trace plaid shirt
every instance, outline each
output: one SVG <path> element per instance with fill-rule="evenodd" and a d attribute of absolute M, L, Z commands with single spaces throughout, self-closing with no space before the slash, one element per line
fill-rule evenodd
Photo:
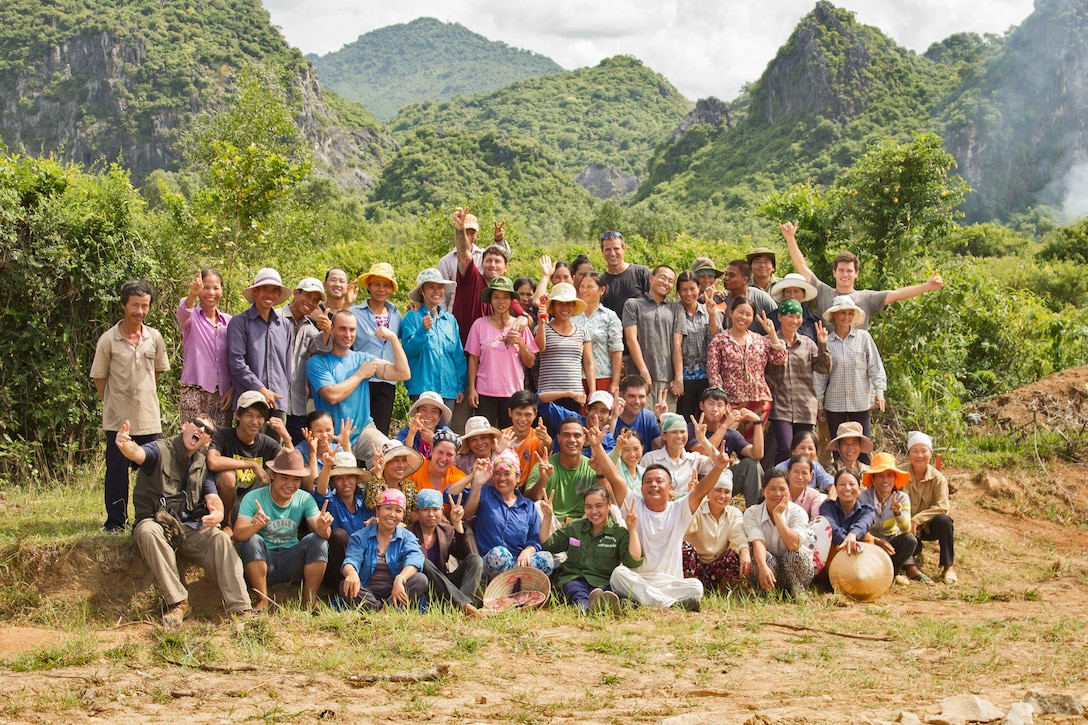
<path fill-rule="evenodd" d="M 707 349 L 710 341 L 709 329 L 710 319 L 705 303 L 698 303 L 695 313 L 689 316 L 681 304 L 677 303 L 682 313 L 679 331 L 683 336 L 681 347 L 684 380 L 707 379 L 706 366 Z M 719 323 L 719 330 L 723 321 L 723 314 L 715 310 Z"/>
<path fill-rule="evenodd" d="M 832 330 L 828 336 L 828 347 L 832 361 L 832 368 L 829 374 L 814 373 L 816 392 L 822 409 L 834 412 L 853 412 L 866 411 L 872 408 L 874 396 L 883 396 L 887 386 L 887 376 L 877 348 L 870 334 L 865 330 L 854 328 L 843 340 Z"/>

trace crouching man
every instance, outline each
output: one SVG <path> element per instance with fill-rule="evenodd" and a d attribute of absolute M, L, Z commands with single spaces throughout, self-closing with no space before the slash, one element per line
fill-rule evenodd
<path fill-rule="evenodd" d="M 299 451 L 284 448 L 267 467 L 273 472 L 269 486 L 252 490 L 243 498 L 233 532 L 234 541 L 239 542 L 246 580 L 260 598 L 254 609 L 260 611 L 269 607 L 268 585 L 282 582 L 303 583 L 305 605 L 312 608 L 316 605 L 317 593 L 326 569 L 333 516 L 327 511 L 328 500 L 319 511 L 311 494 L 300 490 L 302 478 L 310 473 Z M 303 519 L 312 531 L 299 541 L 298 532 Z"/>
<path fill-rule="evenodd" d="M 133 532 L 136 545 L 165 599 L 167 606 L 162 622 L 166 627 L 177 627 L 190 613 L 187 590 L 180 576 L 177 561 L 178 554 L 194 560 L 216 579 L 228 613 L 239 613 L 251 609 L 251 601 L 246 590 L 241 561 L 229 537 L 219 527 L 224 515 L 223 504 L 211 479 L 206 480 L 206 448 L 215 429 L 211 420 L 197 418 L 183 423 L 181 435 L 140 445 L 131 440 L 129 422 L 124 422 L 116 436 L 116 445 L 124 457 L 138 466 L 137 480 L 133 492 L 136 521 Z"/>

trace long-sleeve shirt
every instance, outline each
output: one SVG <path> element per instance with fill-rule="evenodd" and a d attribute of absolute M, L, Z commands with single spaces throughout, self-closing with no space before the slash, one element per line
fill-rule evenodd
<path fill-rule="evenodd" d="M 950 511 L 949 489 L 947 481 L 942 473 L 929 464 L 922 480 L 918 481 L 912 471 L 910 480 L 903 490 L 909 496 L 913 512 L 912 522 L 921 528 L 938 515 L 948 515 Z"/>
<path fill-rule="evenodd" d="M 767 383 L 765 372 L 768 364 L 783 365 L 787 359 L 785 347 L 773 348 L 769 339 L 748 331 L 745 335 L 745 344 L 742 348 L 727 331 L 721 331 L 711 342 L 707 354 L 707 370 L 710 385 L 722 387 L 726 392 L 731 403 L 735 405 L 755 401 L 772 401 L 771 393 Z"/>
<path fill-rule="evenodd" d="M 823 502 L 827 500 L 827 497 L 814 488 L 806 485 L 800 496 L 791 500 L 806 511 L 810 521 L 820 515 L 820 508 Z"/>
<path fill-rule="evenodd" d="M 709 500 L 704 499 L 700 504 L 684 536 L 684 541 L 692 546 L 701 562 L 709 564 L 719 557 L 728 549 L 739 553 L 750 544 L 744 532 L 742 512 L 733 506 L 726 506 L 718 519 L 711 513 Z"/>
<path fill-rule="evenodd" d="M 417 396 L 426 391 L 437 392 L 442 398 L 451 399 L 467 390 L 467 364 L 457 321 L 450 312 L 440 307 L 435 312 L 422 308 L 408 311 L 401 322 L 400 333 L 402 342 L 412 376 L 404 383 L 409 395 Z M 430 313 L 433 323 L 430 329 L 423 328 L 424 315 Z"/>
<path fill-rule="evenodd" d="M 481 490 L 479 507 L 474 527 L 479 550 L 485 553 L 497 546 L 505 546 L 516 557 L 521 551 L 530 546 L 539 551 L 542 547 L 539 541 L 540 520 L 534 504 L 519 492 L 513 504 L 508 504 L 490 484 L 485 484 Z"/>
<path fill-rule="evenodd" d="M 321 331 L 313 321 L 307 317 L 295 320 L 288 304 L 279 310 L 292 329 L 291 356 L 291 379 L 289 400 L 282 402 L 289 415 L 304 417 L 308 411 L 309 395 L 306 374 L 306 364 L 312 352 L 326 352 L 321 347 Z"/>
<path fill-rule="evenodd" d="M 849 534 L 854 534 L 857 540 L 862 540 L 876 521 L 877 515 L 873 507 L 858 500 L 849 514 L 845 513 L 841 507 L 840 502 L 827 500 L 820 507 L 820 514 L 828 520 L 832 530 L 832 543 L 837 546 L 841 545 Z"/>
<path fill-rule="evenodd" d="M 229 371 L 227 367 L 227 328 L 231 315 L 219 311 L 217 324 L 213 324 L 199 303 L 192 309 L 185 306 L 185 298 L 181 298 L 176 313 L 182 336 L 183 367 L 179 382 L 184 385 L 196 385 L 209 392 L 223 394 L 228 390 L 231 384 Z"/>
<path fill-rule="evenodd" d="M 826 493 L 830 487 L 834 482 L 834 477 L 820 464 L 818 460 L 811 459 L 812 477 L 809 483 L 809 487 L 817 490 L 821 493 Z M 775 469 L 784 473 L 788 473 L 788 460 L 775 465 Z"/>
<path fill-rule="evenodd" d="M 865 330 L 854 328 L 843 340 L 833 331 L 829 332 L 828 347 L 833 362 L 830 374 L 813 373 L 817 397 L 823 409 L 835 412 L 853 412 L 866 411 L 872 408 L 874 396 L 883 396 L 887 386 L 887 376 L 878 350 L 870 334 Z"/>
<path fill-rule="evenodd" d="M 365 587 L 376 569 L 378 553 L 378 525 L 372 525 L 355 532 L 350 537 L 345 556 L 344 565 L 351 564 L 358 573 L 361 585 Z M 394 579 L 405 566 L 414 566 L 418 571 L 423 572 L 425 559 L 416 536 L 404 527 L 398 526 L 394 531 L 385 553 L 386 563 Z"/>
<path fill-rule="evenodd" d="M 877 499 L 875 488 L 871 487 L 860 492 L 858 502 L 872 506 L 876 513 L 876 519 L 870 531 L 876 537 L 888 539 L 911 531 L 911 503 L 909 497 L 904 492 L 894 489 L 888 499 L 882 504 Z M 900 504 L 900 511 L 898 515 L 892 512 L 892 500 L 898 500 Z"/>
<path fill-rule="evenodd" d="M 286 408 L 290 391 L 292 340 L 292 327 L 276 309 L 269 310 L 267 322 L 260 314 L 254 305 L 244 312 L 233 316 L 228 324 L 228 367 L 234 390 L 234 408 L 242 393 L 264 387 L 281 396 L 276 406 Z"/>
<path fill-rule="evenodd" d="M 817 419 L 817 398 L 813 375 L 814 371 L 827 375 L 831 370 L 831 357 L 826 344 L 820 346 L 807 337 L 797 334 L 792 344 L 786 345 L 786 361 L 782 364 L 771 363 L 766 369 L 765 375 L 772 394 L 773 404 L 771 419 L 814 425 Z"/>
<path fill-rule="evenodd" d="M 630 568 L 637 568 L 644 562 L 643 556 L 636 559 L 629 554 L 629 531 L 608 518 L 602 531 L 594 536 L 592 526 L 588 519 L 580 518 L 554 532 L 542 547 L 552 553 L 567 552 L 567 560 L 559 566 L 558 583 L 559 587 L 575 579 L 582 578 L 593 587 L 607 586 L 613 570 L 621 564 Z"/>

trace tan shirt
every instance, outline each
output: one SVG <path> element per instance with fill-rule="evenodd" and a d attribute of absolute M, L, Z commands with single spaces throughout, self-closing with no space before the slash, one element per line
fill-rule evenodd
<path fill-rule="evenodd" d="M 108 431 L 118 431 L 126 419 L 130 422 L 130 435 L 147 435 L 161 432 L 161 414 L 156 385 L 157 374 L 170 368 L 163 338 L 157 330 L 143 325 L 137 345 L 132 344 L 122 336 L 119 323 L 102 334 L 98 341 L 90 373 L 91 379 L 105 379 L 103 414 L 103 428 Z"/>
<path fill-rule="evenodd" d="M 739 554 L 749 544 L 742 522 L 742 512 L 731 504 L 725 507 L 720 519 L 716 519 L 710 510 L 709 501 L 703 500 L 689 525 L 684 538 L 685 542 L 694 547 L 700 561 L 706 565 L 723 555 L 727 549 L 731 549 Z"/>
<path fill-rule="evenodd" d="M 930 464 L 921 482 L 916 480 L 912 471 L 909 483 L 902 489 L 909 497 L 912 510 L 912 523 L 922 527 L 938 515 L 943 514 L 947 515 L 950 511 L 949 487 L 946 478 Z"/>

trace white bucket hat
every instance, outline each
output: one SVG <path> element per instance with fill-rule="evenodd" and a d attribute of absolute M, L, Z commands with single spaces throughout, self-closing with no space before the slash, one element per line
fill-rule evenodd
<path fill-rule="evenodd" d="M 408 297 L 419 304 L 423 304 L 422 291 L 423 286 L 428 283 L 434 283 L 442 285 L 447 293 L 452 292 L 456 286 L 456 282 L 444 279 L 440 271 L 435 268 L 428 268 L 423 270 L 417 275 L 415 287 L 408 293 Z"/>
<path fill-rule="evenodd" d="M 257 274 L 254 283 L 243 290 L 243 295 L 248 302 L 254 303 L 254 293 L 257 288 L 268 285 L 274 285 L 280 287 L 280 295 L 274 303 L 274 305 L 279 305 L 285 302 L 290 296 L 292 292 L 290 288 L 286 287 L 283 283 L 278 271 L 272 268 L 261 268 Z"/>
<path fill-rule="evenodd" d="M 855 313 L 852 323 L 852 327 L 856 328 L 864 324 L 866 317 L 865 313 L 850 296 L 844 295 L 839 295 L 834 298 L 831 306 L 823 314 L 823 318 L 826 323 L 833 326 L 832 315 L 836 312 L 846 310 L 853 310 Z"/>
<path fill-rule="evenodd" d="M 800 274 L 794 273 L 789 273 L 773 285 L 770 292 L 771 297 L 777 302 L 781 302 L 784 298 L 784 290 L 788 288 L 799 288 L 805 290 L 805 295 L 803 301 L 809 301 L 813 299 L 817 296 L 817 289 Z"/>

